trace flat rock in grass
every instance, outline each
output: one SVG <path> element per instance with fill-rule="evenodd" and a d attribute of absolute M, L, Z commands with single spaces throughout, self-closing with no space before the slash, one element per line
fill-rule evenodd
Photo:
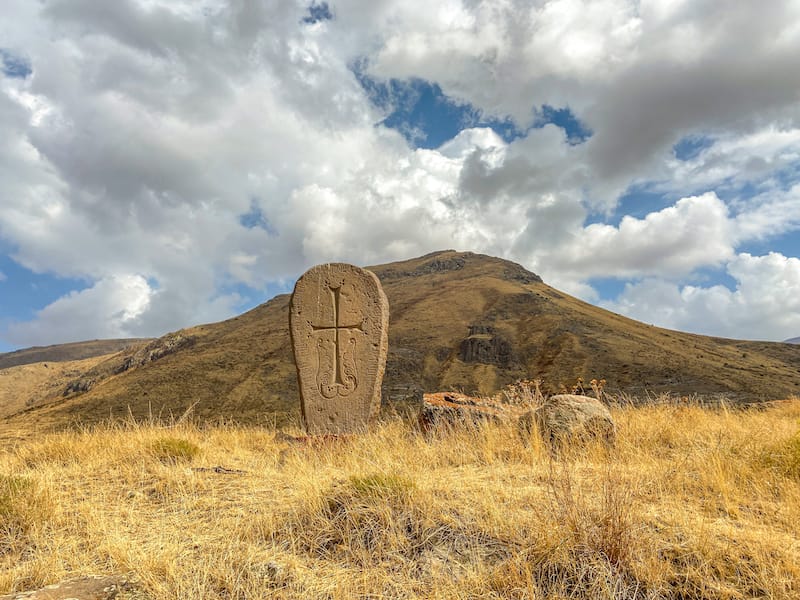
<path fill-rule="evenodd" d="M 503 422 L 520 416 L 522 410 L 518 407 L 488 399 L 484 399 L 473 397 L 456 392 L 438 392 L 423 395 L 423 401 L 418 420 L 421 429 L 426 432 L 439 428 L 450 428 L 479 425 L 490 422 Z"/>
<path fill-rule="evenodd" d="M 369 422 L 380 411 L 381 387 L 387 357 L 389 305 L 378 278 L 372 273 L 352 265 L 340 263 L 330 263 L 313 267 L 297 280 L 291 300 L 290 315 L 290 331 L 297 371 L 303 420 L 308 433 L 313 435 L 353 433 L 364 430 Z"/>
<path fill-rule="evenodd" d="M 41 589 L 0 596 L 0 600 L 109 600 L 118 597 L 119 593 L 127 587 L 128 583 L 126 577 L 114 576 L 88 576 L 69 580 L 60 583 L 49 585 Z"/>
<path fill-rule="evenodd" d="M 545 441 L 555 447 L 583 442 L 592 439 L 598 439 L 610 446 L 615 443 L 616 428 L 608 408 L 597 399 L 583 395 L 561 394 L 545 398 L 542 405 L 523 414 L 520 418 L 519 423 L 522 430 L 529 433 L 535 425 Z"/>

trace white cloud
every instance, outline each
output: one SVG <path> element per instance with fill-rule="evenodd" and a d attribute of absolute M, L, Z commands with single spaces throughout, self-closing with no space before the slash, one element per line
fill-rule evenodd
<path fill-rule="evenodd" d="M 585 2 L 573 0 L 556 0 L 548 2 L 519 3 L 503 2 L 473 4 L 454 2 L 448 4 L 450 10 L 431 11 L 428 2 L 404 2 L 390 12 L 372 13 L 374 26 L 385 32 L 380 48 L 370 66 L 370 72 L 378 76 L 403 78 L 420 77 L 439 82 L 448 94 L 467 101 L 492 115 L 511 116 L 523 126 L 533 120 L 532 107 L 546 103 L 560 106 L 575 102 L 581 107 L 586 106 L 587 91 L 632 60 L 641 34 L 641 21 L 632 2 L 613 0 Z M 338 11 L 349 17 L 347 9 Z M 353 7 L 358 2 L 344 4 Z"/>
<path fill-rule="evenodd" d="M 533 118 L 532 108 L 545 104 L 571 107 L 594 131 L 588 161 L 597 174 L 595 195 L 604 195 L 608 201 L 631 174 L 644 173 L 660 164 L 660 156 L 684 135 L 699 130 L 751 132 L 766 122 L 778 120 L 796 129 L 800 116 L 796 100 L 800 83 L 793 75 L 797 50 L 800 45 L 800 2 L 784 2 L 765 13 L 757 3 L 738 4 L 637 2 L 630 0 L 558 0 L 527 3 L 452 3 L 454 10 L 434 14 L 420 3 L 406 1 L 401 9 L 367 11 L 372 31 L 384 32 L 369 70 L 379 77 L 420 77 L 438 82 L 448 94 L 473 104 L 490 115 L 511 116 L 523 125 Z M 356 2 L 347 2 L 336 8 L 347 19 Z"/>
<path fill-rule="evenodd" d="M 6 281 L 7 280 L 7 276 L 1 271 L 0 272 L 0 282 Z"/>
<path fill-rule="evenodd" d="M 6 335 L 11 342 L 27 345 L 44 345 L 98 338 L 121 338 L 134 336 L 130 326 L 147 310 L 153 294 L 146 280 L 139 275 L 121 275 L 101 280 L 85 290 L 74 292 L 56 301 L 37 313 L 35 321 L 10 324 Z"/>
<path fill-rule="evenodd" d="M 707 287 L 678 284 L 659 279 L 649 279 L 626 286 L 624 291 L 616 301 L 605 304 L 606 308 L 622 313 L 642 321 L 670 328 L 712 335 L 747 339 L 782 340 L 796 335 L 800 330 L 800 259 L 776 253 L 760 256 L 741 253 L 727 263 L 727 273 L 737 282 L 734 291 L 722 285 Z"/>
<path fill-rule="evenodd" d="M 30 59 L 34 74 L 29 79 L 0 79 L 0 236 L 23 266 L 35 271 L 87 279 L 93 286 L 42 309 L 36 320 L 8 330 L 20 344 L 38 343 L 50 331 L 85 337 L 108 334 L 150 335 L 232 315 L 238 308 L 237 284 L 259 287 L 295 276 L 312 263 L 336 259 L 366 264 L 404 258 L 449 246 L 516 259 L 560 287 L 590 299 L 589 277 L 686 277 L 696 269 L 731 262 L 742 243 L 800 229 L 800 192 L 782 177 L 800 162 L 800 82 L 794 75 L 800 39 L 800 2 L 785 2 L 766 12 L 751 2 L 721 7 L 712 3 L 554 0 L 548 2 L 440 3 L 346 0 L 334 4 L 335 20 L 304 25 L 307 2 L 173 2 L 122 0 L 113 6 L 86 0 L 34 3 L 12 0 L 13 26 L 0 24 L 0 37 Z M 445 92 L 487 114 L 529 124 L 542 104 L 569 108 L 595 132 L 587 144 L 571 145 L 562 129 L 548 124 L 508 144 L 487 128 L 467 129 L 437 150 L 413 149 L 398 133 L 378 125 L 385 114 L 373 106 L 349 66 L 364 59 L 372 77 L 418 77 L 437 82 Z M 612 212 L 621 194 L 632 185 L 647 185 L 672 198 L 640 218 L 623 217 L 617 226 L 585 223 L 592 210 Z M 710 136 L 715 143 L 687 161 L 676 160 L 671 146 L 686 135 Z M 121 291 L 125 277 L 144 277 L 148 296 Z M 244 227 L 239 218 L 256 209 L 263 218 L 256 226 Z M 88 307 L 99 307 L 103 325 L 87 323 Z M 56 328 L 53 313 L 74 329 Z M 756 195 L 738 193 L 749 184 Z"/>
<path fill-rule="evenodd" d="M 800 227 L 800 183 L 786 191 L 778 190 L 770 190 L 739 203 L 741 212 L 736 216 L 735 223 L 736 238 L 740 241 L 761 240 L 796 230 Z"/>
<path fill-rule="evenodd" d="M 670 179 L 667 183 L 673 185 L 680 183 L 685 189 L 691 186 L 698 189 L 724 184 L 731 189 L 750 181 L 760 181 L 800 162 L 800 128 L 777 129 L 773 124 L 769 126 L 743 135 L 735 135 L 730 133 L 712 138 L 714 143 L 689 160 L 683 161 L 675 159 L 667 161 L 665 174 L 669 175 Z"/>
<path fill-rule="evenodd" d="M 700 196 L 682 198 L 674 205 L 649 214 L 643 220 L 625 215 L 617 227 L 601 224 L 590 224 L 581 231 L 580 239 L 572 239 L 539 252 L 548 268 L 562 273 L 566 271 L 584 278 L 593 276 L 636 277 L 658 273 L 665 275 L 685 275 L 702 266 L 717 265 L 733 256 L 733 232 L 726 205 L 712 192 Z"/>

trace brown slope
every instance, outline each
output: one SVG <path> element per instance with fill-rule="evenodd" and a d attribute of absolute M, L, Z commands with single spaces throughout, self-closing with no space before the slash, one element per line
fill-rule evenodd
<path fill-rule="evenodd" d="M 129 346 L 146 341 L 142 339 L 105 339 L 54 345 L 42 347 L 33 347 L 6 353 L 0 353 L 0 370 L 12 367 L 36 363 L 75 361 L 115 353 Z"/>
<path fill-rule="evenodd" d="M 11 367 L 0 369 L 0 418 L 16 413 L 27 408 L 35 406 L 61 396 L 66 386 L 87 371 L 108 358 L 107 356 L 98 356 L 75 361 L 45 362 L 29 363 Z"/>
<path fill-rule="evenodd" d="M 422 391 L 454 388 L 488 394 L 521 377 L 540 377 L 553 388 L 574 383 L 577 378 L 606 378 L 608 391 L 669 391 L 682 394 L 724 394 L 735 400 L 769 400 L 800 393 L 800 347 L 788 344 L 718 339 L 657 328 L 602 310 L 555 290 L 518 265 L 489 256 L 445 251 L 407 261 L 370 268 L 380 277 L 390 302 L 390 348 L 383 397 L 397 402 L 418 397 Z M 228 418 L 261 423 L 298 412 L 297 389 L 288 333 L 288 296 L 282 295 L 232 320 L 185 330 L 117 355 L 94 368 L 72 385 L 73 394 L 15 417 L 14 422 L 63 423 L 76 420 L 89 422 L 114 416 L 180 415 L 190 407 L 200 419 Z"/>

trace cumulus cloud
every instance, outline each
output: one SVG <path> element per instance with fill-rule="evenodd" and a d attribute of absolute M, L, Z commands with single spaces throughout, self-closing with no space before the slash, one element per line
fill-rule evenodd
<path fill-rule="evenodd" d="M 793 75 L 796 53 L 800 43 L 800 2 L 784 2 L 766 15 L 758 4 L 740 3 L 735 6 L 677 2 L 635 2 L 631 0 L 542 0 L 529 3 L 450 3 L 433 12 L 413 2 L 404 3 L 405 8 L 392 12 L 391 26 L 370 65 L 370 72 L 379 77 L 420 77 L 439 82 L 446 93 L 470 103 L 488 115 L 509 116 L 523 127 L 533 122 L 541 105 L 568 106 L 596 133 L 588 143 L 587 163 L 594 172 L 593 197 L 607 206 L 636 176 L 645 177 L 660 168 L 665 153 L 686 134 L 734 132 L 738 135 L 753 132 L 766 122 L 779 122 L 796 131 L 800 117 L 796 100 L 800 83 Z M 373 26 L 382 31 L 386 12 L 372 11 Z"/>
<path fill-rule="evenodd" d="M 682 198 L 674 205 L 649 214 L 643 220 L 624 215 L 618 226 L 591 224 L 582 229 L 580 240 L 569 240 L 563 244 L 540 250 L 539 255 L 545 257 L 549 268 L 558 271 L 567 271 L 583 278 L 600 276 L 637 277 L 658 273 L 665 275 L 685 275 L 702 266 L 717 265 L 733 256 L 733 230 L 727 207 L 713 192 L 701 196 Z"/>
<path fill-rule="evenodd" d="M 137 275 L 120 275 L 100 280 L 91 287 L 81 291 L 72 293 L 56 301 L 37 313 L 36 319 L 30 322 L 18 323 L 9 326 L 6 335 L 11 342 L 35 345 L 44 345 L 92 339 L 132 337 L 130 325 L 148 308 L 153 292 L 144 278 Z"/>
<path fill-rule="evenodd" d="M 655 323 L 670 328 L 720 336 L 748 339 L 783 340 L 800 331 L 800 259 L 776 253 L 760 256 L 741 253 L 726 264 L 727 273 L 737 282 L 734 290 L 721 285 L 706 287 L 679 284 L 661 279 L 648 279 L 626 286 L 624 291 L 616 301 L 604 304 L 607 308 L 646 322 Z"/>
<path fill-rule="evenodd" d="M 774 180 L 789 170 L 794 170 L 800 158 L 800 129 L 794 128 L 783 129 L 771 125 L 743 135 L 728 133 L 706 138 L 708 146 L 689 159 L 681 160 L 676 157 L 664 162 L 664 179 L 660 184 L 660 189 L 669 190 L 680 184 L 681 189 L 707 189 L 711 187 L 733 191 L 749 182 L 757 181 L 762 186 L 774 186 L 781 182 Z"/>
<path fill-rule="evenodd" d="M 62 339 L 103 335 L 148 335 L 229 316 L 240 310 L 242 285 L 255 290 L 295 277 L 312 263 L 333 260 L 366 264 L 406 258 L 448 246 L 513 258 L 565 290 L 592 297 L 591 277 L 687 277 L 698 268 L 736 264 L 739 245 L 800 229 L 800 115 L 796 101 L 800 84 L 794 74 L 800 38 L 800 2 L 785 2 L 766 13 L 754 4 L 718 7 L 708 3 L 562 0 L 493 3 L 343 0 L 330 6 L 333 19 L 310 22 L 307 2 L 278 2 L 121 0 L 112 6 L 88 0 L 39 2 L 10 0 L 16 22 L 0 24 L 0 38 L 31 67 L 28 75 L 0 79 L 0 236 L 21 265 L 36 272 L 83 278 L 93 284 L 44 308 L 33 322 L 16 324 L 4 335 L 21 345 L 41 343 L 49 330 Z M 466 129 L 436 150 L 413 148 L 399 133 L 380 124 L 392 106 L 375 106 L 354 72 L 354 64 L 372 79 L 420 78 L 437 83 L 454 102 L 469 103 L 481 116 L 514 121 L 520 137 L 507 142 L 486 126 Z M 543 106 L 566 107 L 594 133 L 585 143 L 575 143 L 556 125 L 537 126 Z M 663 204 L 633 216 L 613 215 L 620 196 L 638 186 L 664 195 Z M 672 146 L 688 135 L 709 140 L 694 156 L 678 158 Z M 104 324 L 86 323 L 91 313 Z"/>

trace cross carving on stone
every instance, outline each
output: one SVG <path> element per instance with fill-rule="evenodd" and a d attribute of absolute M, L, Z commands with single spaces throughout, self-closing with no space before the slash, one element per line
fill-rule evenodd
<path fill-rule="evenodd" d="M 382 384 L 388 347 L 388 301 L 377 276 L 372 272 L 344 263 L 326 263 L 311 268 L 298 279 L 290 302 L 289 323 L 297 373 L 303 422 L 309 434 L 342 434 L 363 431 L 380 410 Z"/>
<path fill-rule="evenodd" d="M 335 331 L 335 337 L 333 353 L 332 376 L 333 381 L 330 380 L 330 373 L 321 374 L 319 380 L 320 392 L 326 397 L 332 397 L 336 395 L 345 396 L 354 390 L 357 385 L 357 378 L 353 361 L 347 358 L 353 354 L 353 349 L 348 353 L 346 348 L 342 348 L 341 331 L 363 330 L 363 323 L 344 325 L 340 323 L 340 287 L 328 287 L 332 297 L 333 315 L 333 325 L 311 325 L 314 332 Z M 323 352 L 323 341 L 321 338 L 318 344 L 319 352 Z M 320 356 L 320 373 L 326 370 L 322 367 L 322 356 Z M 350 338 L 349 344 L 354 345 L 356 339 Z"/>

